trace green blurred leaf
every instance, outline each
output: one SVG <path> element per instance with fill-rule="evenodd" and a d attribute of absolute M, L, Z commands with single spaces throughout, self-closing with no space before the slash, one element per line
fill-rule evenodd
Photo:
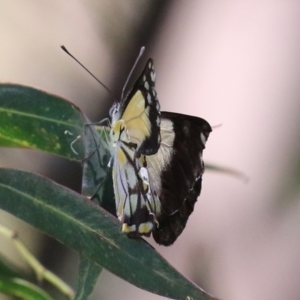
<path fill-rule="evenodd" d="M 0 293 L 12 296 L 18 297 L 18 299 L 31 300 L 54 300 L 48 294 L 41 289 L 35 285 L 29 282 L 22 279 L 16 278 L 6 277 L 0 276 Z"/>
<path fill-rule="evenodd" d="M 77 289 L 76 294 L 74 300 L 86 300 L 92 292 L 98 278 L 102 270 L 102 267 L 96 264 L 90 260 L 85 258 L 86 257 L 80 257 L 79 270 L 79 276 Z"/>
<path fill-rule="evenodd" d="M 11 277 L 24 277 L 24 276 L 17 266 L 16 266 L 10 261 L 8 261 L 5 257 L 0 254 L 0 276 Z"/>
<path fill-rule="evenodd" d="M 0 84 L 0 146 L 33 148 L 49 152 L 75 160 L 81 160 L 85 157 L 84 146 L 84 142 L 81 138 L 74 144 L 74 148 L 78 155 L 71 149 L 70 144 L 75 140 L 77 136 L 83 136 L 85 127 L 85 118 L 80 109 L 73 104 L 59 97 L 28 87 L 10 84 Z"/>
<path fill-rule="evenodd" d="M 28 172 L 8 169 L 0 169 L 0 207 L 57 239 L 83 256 L 138 287 L 163 296 L 175 299 L 184 299 L 188 296 L 194 299 L 205 300 L 213 298 L 185 278 L 175 270 L 149 245 L 141 239 L 132 240 L 120 231 L 121 225 L 116 218 L 78 194 L 43 177 Z"/>
<path fill-rule="evenodd" d="M 209 164 L 205 163 L 205 169 L 210 171 L 214 171 L 220 173 L 224 173 L 224 174 L 232 176 L 242 180 L 245 182 L 248 182 L 249 178 L 243 173 L 235 169 L 227 167 L 225 167 L 213 164 Z"/>

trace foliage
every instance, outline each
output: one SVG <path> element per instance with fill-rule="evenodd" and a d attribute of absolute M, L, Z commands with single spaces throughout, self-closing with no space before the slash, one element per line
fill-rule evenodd
<path fill-rule="evenodd" d="M 83 164 L 82 195 L 39 175 L 30 172 L 12 169 L 0 168 L 0 208 L 23 220 L 79 253 L 80 259 L 78 286 L 75 299 L 88 299 L 102 267 L 138 287 L 157 294 L 174 299 L 196 299 L 203 300 L 214 299 L 171 267 L 153 248 L 142 239 L 133 240 L 121 233 L 119 221 L 110 213 L 114 213 L 114 204 L 112 195 L 111 176 L 107 175 L 107 165 L 110 158 L 110 149 L 106 139 L 106 130 L 100 130 L 100 135 L 89 122 L 79 108 L 61 98 L 32 88 L 15 85 L 1 84 L 0 89 L 0 146 L 18 147 L 42 150 Z M 33 284 L 18 278 L 19 274 L 8 272 L 8 268 L 0 268 L 0 292 L 10 294 L 12 290 L 24 299 L 52 299 Z M 26 289 L 39 294 L 40 298 L 24 294 Z M 90 197 L 97 199 L 97 203 L 91 202 Z"/>

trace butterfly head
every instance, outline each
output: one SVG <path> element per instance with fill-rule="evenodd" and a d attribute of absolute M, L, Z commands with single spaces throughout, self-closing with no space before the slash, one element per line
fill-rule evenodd
<path fill-rule="evenodd" d="M 113 124 L 114 122 L 114 121 L 118 119 L 118 113 L 120 109 L 120 102 L 115 102 L 112 106 L 109 111 L 109 115 L 112 121 Z"/>

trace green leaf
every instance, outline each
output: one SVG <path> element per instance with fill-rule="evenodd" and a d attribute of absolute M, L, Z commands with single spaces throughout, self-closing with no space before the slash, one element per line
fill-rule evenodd
<path fill-rule="evenodd" d="M 12 263 L 12 262 L 7 260 L 5 257 L 0 254 L 0 276 L 11 277 L 24 277 L 24 274 L 21 275 L 22 272 L 20 271 L 18 267 L 13 264 Z"/>
<path fill-rule="evenodd" d="M 213 164 L 209 164 L 205 163 L 205 169 L 210 171 L 214 171 L 219 173 L 223 173 L 237 178 L 243 180 L 244 182 L 248 182 L 249 178 L 243 173 L 242 172 L 235 169 L 229 167 L 225 167 Z"/>
<path fill-rule="evenodd" d="M 22 279 L 17 278 L 5 277 L 0 276 L 0 293 L 12 296 L 18 297 L 18 299 L 31 300 L 54 300 L 48 294 L 41 289 L 35 285 L 29 282 Z"/>
<path fill-rule="evenodd" d="M 74 300 L 86 300 L 92 292 L 98 278 L 103 268 L 90 260 L 84 257 L 80 257 L 79 270 L 79 275 L 77 291 Z"/>
<path fill-rule="evenodd" d="M 83 161 L 83 167 L 82 194 L 88 197 L 102 207 L 107 210 L 115 214 L 115 206 L 113 194 L 108 194 L 107 190 L 113 193 L 112 188 L 112 174 L 107 172 L 108 168 L 107 166 L 111 156 L 109 145 L 107 141 L 108 132 L 101 129 L 97 132 L 94 127 L 90 126 L 86 136 L 86 153 L 90 153 L 89 158 Z M 75 297 L 75 300 L 86 300 L 92 292 L 98 278 L 102 270 L 102 267 L 88 259 L 80 255 L 78 285 Z M 102 201 L 106 199 L 109 201 Z"/>
<path fill-rule="evenodd" d="M 59 97 L 28 87 L 10 84 L 0 84 L 0 146 L 15 147 L 21 147 L 44 150 L 73 160 L 81 160 L 85 157 L 84 146 L 84 140 L 80 139 L 74 143 L 74 148 L 77 153 L 73 152 L 70 146 L 77 136 L 83 136 L 85 127 L 85 118 L 80 109 L 73 104 Z"/>
<path fill-rule="evenodd" d="M 83 165 L 82 194 L 89 198 L 113 215 L 116 215 L 116 208 L 114 199 L 114 195 L 112 179 L 112 169 L 108 166 L 112 156 L 112 152 L 111 145 L 108 140 L 109 130 L 105 127 L 99 127 L 95 128 L 89 125 L 89 129 L 86 133 L 86 153 L 89 153 L 88 158 L 84 160 Z"/>
<path fill-rule="evenodd" d="M 83 256 L 129 282 L 145 290 L 174 299 L 186 299 L 188 296 L 195 300 L 201 300 L 214 299 L 194 284 L 189 281 L 170 266 L 151 246 L 141 239 L 132 240 L 120 231 L 121 225 L 116 218 L 78 194 L 47 179 L 38 175 L 23 171 L 0 168 L 0 207 L 57 239 Z"/>

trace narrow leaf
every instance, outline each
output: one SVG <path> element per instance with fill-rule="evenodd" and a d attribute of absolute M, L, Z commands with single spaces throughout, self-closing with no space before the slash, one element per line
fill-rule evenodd
<path fill-rule="evenodd" d="M 83 160 L 82 194 L 92 200 L 106 210 L 115 216 L 116 210 L 114 199 L 114 196 L 112 178 L 112 172 L 111 167 L 108 166 L 112 156 L 112 152 L 111 145 L 109 141 L 109 131 L 106 127 L 98 126 L 97 130 L 93 127 L 89 126 L 89 130 L 86 131 L 85 140 L 86 153 L 88 154 L 88 159 Z"/>
<path fill-rule="evenodd" d="M 35 285 L 29 282 L 22 279 L 15 278 L 5 277 L 0 276 L 0 293 L 12 296 L 18 297 L 18 299 L 31 300 L 54 300 L 48 294 L 41 289 Z"/>
<path fill-rule="evenodd" d="M 118 220 L 102 209 L 78 194 L 43 177 L 23 171 L 0 168 L 0 207 L 48 234 L 52 236 L 80 254 L 127 281 L 141 288 L 160 295 L 174 299 L 186 299 L 188 296 L 193 299 L 205 300 L 214 299 L 194 284 L 189 281 L 175 270 L 149 245 L 141 239 L 131 240 L 121 232 Z"/>
<path fill-rule="evenodd" d="M 107 184 L 108 179 L 111 178 L 111 174 L 107 174 L 108 166 L 107 168 L 111 156 L 108 142 L 107 141 L 107 132 L 101 131 L 97 132 L 94 127 L 90 126 L 86 132 L 86 153 L 88 153 L 88 157 L 83 162 L 82 194 L 105 209 L 115 214 L 115 206 L 112 195 L 106 195 L 111 197 L 105 197 L 106 187 L 112 191 L 112 185 Z M 83 256 L 80 256 L 79 272 L 78 277 L 78 285 L 75 297 L 75 300 L 86 300 L 92 292 L 102 269 L 99 265 Z M 105 199 L 110 200 L 106 202 L 102 200 Z M 111 204 L 111 209 L 110 207 L 107 203 Z"/>
<path fill-rule="evenodd" d="M 80 257 L 79 270 L 79 275 L 77 291 L 74 300 L 84 300 L 88 299 L 88 298 L 92 292 L 98 278 L 103 268 L 90 260 L 84 257 Z"/>
<path fill-rule="evenodd" d="M 207 170 L 212 171 L 220 173 L 223 173 L 237 178 L 242 180 L 246 183 L 248 182 L 249 178 L 243 173 L 242 172 L 235 169 L 229 167 L 225 167 L 213 164 L 205 164 L 206 171 Z"/>
<path fill-rule="evenodd" d="M 38 149 L 62 156 L 70 159 L 81 160 L 85 157 L 84 146 L 84 141 L 80 138 L 74 145 L 75 152 L 70 147 L 71 143 L 79 136 L 83 136 L 85 127 L 85 118 L 80 109 L 73 104 L 61 98 L 33 88 L 18 85 L 8 84 L 0 84 L 0 146 L 15 147 L 23 147 L 27 148 Z"/>

